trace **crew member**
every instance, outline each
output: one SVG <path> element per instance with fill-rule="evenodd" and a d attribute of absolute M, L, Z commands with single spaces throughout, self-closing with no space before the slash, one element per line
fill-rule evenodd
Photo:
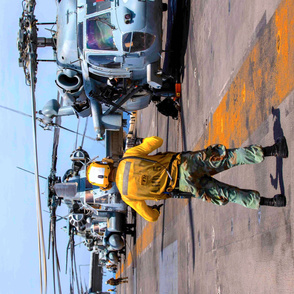
<path fill-rule="evenodd" d="M 112 285 L 112 286 L 116 286 L 123 283 L 128 283 L 128 277 L 125 277 L 121 278 L 116 278 L 118 279 L 111 278 L 105 282 L 105 284 Z"/>
<path fill-rule="evenodd" d="M 160 205 L 148 206 L 145 201 L 148 200 L 163 200 L 172 197 L 174 191 L 189 192 L 192 196 L 217 205 L 224 205 L 230 202 L 236 203 L 252 209 L 258 209 L 260 205 L 279 207 L 286 207 L 286 197 L 280 193 L 271 198 L 261 197 L 259 191 L 241 189 L 221 182 L 211 176 L 239 165 L 260 163 L 268 156 L 273 156 L 285 158 L 288 157 L 288 150 L 285 137 L 279 138 L 274 145 L 264 148 L 258 145 L 252 145 L 243 148 L 227 149 L 222 145 L 213 145 L 203 150 L 178 153 L 172 152 L 157 153 L 156 155 L 148 155 L 161 146 L 164 140 L 156 136 L 143 139 L 143 143 L 127 150 L 116 168 L 109 161 L 104 164 L 109 170 L 105 172 L 91 167 L 87 170 L 88 178 L 92 184 L 96 184 L 106 189 L 115 181 L 124 202 L 130 206 L 148 221 L 153 222 L 157 220 L 160 214 Z"/>

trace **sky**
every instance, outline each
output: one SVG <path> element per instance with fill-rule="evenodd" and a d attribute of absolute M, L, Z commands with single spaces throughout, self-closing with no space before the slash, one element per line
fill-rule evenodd
<path fill-rule="evenodd" d="M 2 202 L 0 229 L 1 234 L 0 243 L 0 273 L 1 293 L 31 293 L 29 294 L 40 293 L 38 257 L 36 209 L 35 197 L 34 176 L 17 169 L 17 166 L 29 170 L 34 171 L 32 128 L 32 123 L 30 118 L 0 108 L 1 123 L 0 128 L 1 142 L 0 146 L 1 180 L 1 204 Z M 0 21 L 2 29 L 0 33 L 1 47 L 0 56 L 1 60 L 0 83 L 1 94 L 0 99 L 0 105 L 26 113 L 31 115 L 31 108 L 30 89 L 25 84 L 23 69 L 18 66 L 17 34 L 19 29 L 18 25 L 22 10 L 21 1 L 1 0 Z M 37 110 L 42 108 L 48 100 L 56 98 L 57 92 L 55 84 L 56 68 L 55 63 L 39 63 L 37 76 L 36 97 Z M 39 169 L 40 175 L 47 177 L 50 171 L 53 133 L 38 127 L 37 131 L 38 141 Z M 74 150 L 75 140 L 75 135 L 61 130 L 58 153 L 57 174 L 62 177 L 65 172 L 71 165 L 69 155 Z M 58 249 L 61 265 L 63 293 L 69 293 L 69 276 L 64 274 L 66 250 L 68 239 L 67 234 L 60 228 L 66 225 L 66 221 L 59 221 L 57 231 L 57 237 Z M 41 0 L 37 2 L 35 14 L 40 22 L 55 22 L 56 8 L 54 0 L 47 1 Z M 88 284 L 90 255 L 85 246 L 81 245 L 76 248 L 78 271 L 81 270 L 83 283 Z M 48 243 L 49 214 L 45 212 L 47 208 L 47 181 L 40 179 L 40 186 L 42 201 L 45 244 L 47 251 Z M 104 144 L 93 141 L 85 138 L 84 147 L 92 158 L 98 155 L 102 158 L 105 154 Z M 73 117 L 62 118 L 62 125 L 73 130 L 77 129 L 77 119 Z M 52 49 L 39 48 L 38 53 L 38 59 L 49 59 L 53 57 Z M 48 260 L 48 293 L 53 293 L 52 286 L 51 261 Z M 89 118 L 87 136 L 95 137 L 91 118 Z M 40 27 L 39 36 L 50 37 L 50 33 Z M 57 210 L 58 215 L 66 215 L 68 210 L 60 206 Z M 85 119 L 81 119 L 79 131 L 82 133 L 84 129 Z M 78 237 L 75 243 L 79 243 Z"/>

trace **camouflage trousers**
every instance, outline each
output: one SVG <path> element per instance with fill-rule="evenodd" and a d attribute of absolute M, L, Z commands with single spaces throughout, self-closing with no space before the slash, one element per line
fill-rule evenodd
<path fill-rule="evenodd" d="M 244 206 L 248 208 L 257 209 L 259 208 L 260 196 L 259 192 L 252 190 L 239 189 L 238 187 L 232 186 L 221 182 L 213 178 L 212 176 L 218 173 L 229 169 L 236 166 L 247 164 L 254 164 L 262 162 L 264 158 L 263 152 L 261 146 L 253 145 L 243 148 L 227 149 L 221 144 L 210 146 L 204 150 L 193 152 L 182 153 L 181 162 L 179 166 L 179 190 L 192 193 L 195 197 L 200 198 L 204 201 L 210 202 L 219 205 L 224 205 L 230 202 L 236 203 Z"/>

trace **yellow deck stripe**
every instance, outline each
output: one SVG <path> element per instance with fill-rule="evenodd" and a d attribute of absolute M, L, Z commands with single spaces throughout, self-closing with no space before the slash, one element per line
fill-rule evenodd
<path fill-rule="evenodd" d="M 207 132 L 203 135 L 193 150 L 202 148 L 211 144 L 220 143 L 230 147 L 238 147 L 252 134 L 271 113 L 273 107 L 278 107 L 293 89 L 294 83 L 294 6 L 293 0 L 282 1 L 272 18 L 265 28 L 250 54 L 245 61 L 233 82 L 215 112 L 208 126 Z"/>
<path fill-rule="evenodd" d="M 271 113 L 273 107 L 278 107 L 294 88 L 294 0 L 284 0 L 280 4 L 270 21 L 266 26 L 260 36 L 257 42 L 243 64 L 227 92 L 213 115 L 212 119 L 209 123 L 207 130 L 196 145 L 194 150 L 198 150 L 215 143 L 220 143 L 230 147 L 238 147 L 266 120 Z M 160 232 L 156 232 L 156 224 L 152 223 L 147 223 L 141 234 L 138 238 L 133 253 L 137 257 L 146 249 Z M 125 264 L 122 264 L 121 270 L 116 273 L 118 278 L 123 271 L 131 265 L 132 261 L 131 253 L 129 253 Z"/>

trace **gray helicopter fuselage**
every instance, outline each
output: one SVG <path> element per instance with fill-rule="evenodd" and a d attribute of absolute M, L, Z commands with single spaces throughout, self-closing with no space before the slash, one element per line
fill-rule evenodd
<path fill-rule="evenodd" d="M 162 39 L 162 0 L 107 0 L 103 1 L 89 0 L 63 0 L 57 2 L 56 60 L 58 65 L 56 83 L 63 98 L 64 105 L 53 110 L 51 102 L 45 106 L 44 122 L 50 122 L 54 116 L 76 114 L 83 117 L 92 115 L 94 127 L 98 140 L 103 139 L 105 130 L 118 131 L 122 125 L 121 120 L 116 113 L 124 111 L 130 112 L 148 107 L 151 100 L 152 90 L 161 88 L 162 82 L 161 76 L 157 74 L 160 66 Z M 117 88 L 111 84 L 110 80 L 115 80 L 115 83 L 121 83 Z M 109 89 L 110 94 L 106 95 Z"/>
<path fill-rule="evenodd" d="M 105 191 L 101 190 L 98 186 L 94 186 L 87 181 L 86 177 L 85 170 L 81 170 L 78 175 L 71 177 L 67 182 L 55 184 L 55 190 L 58 196 L 62 198 L 64 202 L 70 206 L 69 202 L 73 203 L 75 201 L 81 202 L 85 207 L 90 206 L 95 207 L 96 211 L 106 212 L 110 212 L 114 211 L 126 213 L 126 204 L 122 201 L 118 190 L 114 182 L 113 185 L 109 190 Z"/>
<path fill-rule="evenodd" d="M 76 228 L 77 234 L 85 238 L 89 250 L 99 251 L 98 245 L 102 246 L 108 252 L 121 250 L 125 245 L 122 236 L 125 231 L 125 222 L 127 206 L 122 200 L 115 184 L 107 191 L 102 191 L 99 187 L 91 185 L 86 178 L 85 170 L 82 169 L 77 175 L 70 177 L 66 182 L 54 184 L 54 188 L 57 195 L 68 207 L 71 212 L 68 217 L 70 224 Z M 73 209 L 77 203 L 79 208 L 78 210 Z M 88 243 L 91 239 L 95 242 Z"/>
<path fill-rule="evenodd" d="M 69 68 L 81 71 L 82 69 L 81 59 L 86 61 L 89 73 L 98 77 L 102 77 L 129 78 L 133 80 L 139 81 L 143 84 L 147 84 L 147 66 L 159 62 L 162 48 L 162 0 L 148 0 L 144 1 L 134 0 L 109 1 L 79 0 L 63 0 L 58 4 L 57 11 L 57 64 L 62 68 Z"/>

